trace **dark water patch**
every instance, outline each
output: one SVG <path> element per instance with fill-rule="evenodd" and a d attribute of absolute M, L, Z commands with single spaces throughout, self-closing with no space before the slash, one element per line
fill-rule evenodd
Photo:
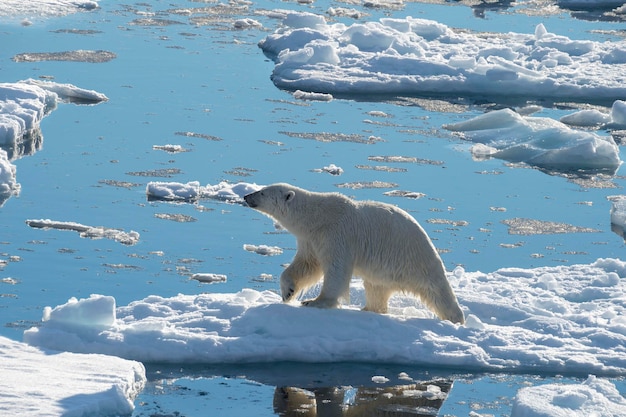
<path fill-rule="evenodd" d="M 149 17 L 151 18 L 142 18 L 136 19 L 130 22 L 130 25 L 139 26 L 150 26 L 163 27 L 175 25 L 185 25 L 186 23 L 171 19 L 155 18 Z"/>
<path fill-rule="evenodd" d="M 512 235 L 538 235 L 555 234 L 578 233 L 600 233 L 601 230 L 591 228 L 575 226 L 570 224 L 557 222 L 546 221 L 524 218 L 514 218 L 505 220 L 501 222 L 509 227 L 508 233 Z"/>
<path fill-rule="evenodd" d="M 439 166 L 444 164 L 444 161 L 439 161 L 414 157 L 404 156 L 371 156 L 367 159 L 374 162 L 393 163 L 411 163 L 427 165 L 435 165 Z"/>
<path fill-rule="evenodd" d="M 402 190 L 395 190 L 391 191 L 385 192 L 383 194 L 387 196 L 398 197 L 400 197 L 412 199 L 419 199 L 426 196 L 426 194 L 418 192 Z"/>
<path fill-rule="evenodd" d="M 398 184 L 390 182 L 376 181 L 370 182 L 354 182 L 335 184 L 338 188 L 362 189 L 368 189 L 389 188 L 393 188 L 398 187 Z"/>
<path fill-rule="evenodd" d="M 462 220 L 453 220 L 437 218 L 432 218 L 427 220 L 428 223 L 433 224 L 444 225 L 448 225 L 456 227 L 464 227 L 469 225 L 469 222 Z"/>
<path fill-rule="evenodd" d="M 175 175 L 179 174 L 183 171 L 177 168 L 167 168 L 165 169 L 160 169 L 145 171 L 139 171 L 127 172 L 126 175 L 145 177 L 157 177 L 170 178 Z"/>
<path fill-rule="evenodd" d="M 253 175 L 254 173 L 258 172 L 258 170 L 244 167 L 234 167 L 233 169 L 226 171 L 224 171 L 225 174 L 240 177 L 249 177 Z"/>
<path fill-rule="evenodd" d="M 103 33 L 103 32 L 98 30 L 76 29 L 58 29 L 50 32 L 55 33 L 74 34 L 81 35 L 91 35 Z"/>
<path fill-rule="evenodd" d="M 123 264 L 103 263 L 102 266 L 112 269 L 117 270 L 141 270 L 144 269 L 140 267 L 135 265 Z"/>
<path fill-rule="evenodd" d="M 144 184 L 130 182 L 113 180 L 101 180 L 97 183 L 122 188 L 126 188 L 128 189 L 143 186 Z"/>
<path fill-rule="evenodd" d="M 343 142 L 367 144 L 371 144 L 384 141 L 382 139 L 372 136 L 367 138 L 362 135 L 358 134 L 328 133 L 329 132 L 309 133 L 299 132 L 279 131 L 278 133 L 294 138 L 313 140 L 325 143 L 339 142 Z"/>
<path fill-rule="evenodd" d="M 156 218 L 173 221 L 181 223 L 186 223 L 195 222 L 198 220 L 197 219 L 191 216 L 181 214 L 161 213 L 155 213 L 154 215 Z"/>
<path fill-rule="evenodd" d="M 358 169 L 366 170 L 370 170 L 377 171 L 393 173 L 401 172 L 405 172 L 409 171 L 405 168 L 401 168 L 385 166 L 381 166 L 361 165 L 354 166 Z"/>
<path fill-rule="evenodd" d="M 12 59 L 15 62 L 30 62 L 53 61 L 82 62 L 89 63 L 102 63 L 111 61 L 118 56 L 114 53 L 109 51 L 99 50 L 73 50 L 75 51 L 52 52 L 30 53 L 23 53 L 15 55 Z"/>
<path fill-rule="evenodd" d="M 200 138 L 212 141 L 222 141 L 223 139 L 219 137 L 211 135 L 193 132 L 187 131 L 188 132 L 177 131 L 179 132 L 175 132 L 175 135 L 187 137 L 198 138 Z"/>

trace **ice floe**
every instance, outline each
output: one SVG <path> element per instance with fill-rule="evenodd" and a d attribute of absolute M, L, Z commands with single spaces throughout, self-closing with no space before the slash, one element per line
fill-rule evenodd
<path fill-rule="evenodd" d="M 74 222 L 57 221 L 48 219 L 32 219 L 26 220 L 26 224 L 31 227 L 42 229 L 49 229 L 66 230 L 78 232 L 81 237 L 95 239 L 107 238 L 126 245 L 135 245 L 139 240 L 140 234 L 134 231 L 126 232 L 122 230 L 100 226 L 90 226 Z"/>
<path fill-rule="evenodd" d="M 518 391 L 513 403 L 511 417 L 560 417 L 621 416 L 626 415 L 626 399 L 621 396 L 615 385 L 606 380 L 600 379 L 592 375 L 581 384 L 548 384 L 524 388 Z"/>
<path fill-rule="evenodd" d="M 523 116 L 509 109 L 503 109 L 486 113 L 467 121 L 445 125 L 446 129 L 460 133 L 462 137 L 476 143 L 470 150 L 478 158 L 495 157 L 512 162 L 521 162 L 550 171 L 567 172 L 577 171 L 588 172 L 603 172 L 614 174 L 621 164 L 619 148 L 611 136 L 602 136 L 592 132 L 573 129 L 558 121 L 544 117 Z"/>
<path fill-rule="evenodd" d="M 472 33 L 453 29 L 436 21 L 416 18 L 383 18 L 377 21 L 346 25 L 342 23 L 327 23 L 323 16 L 310 13 L 286 12 L 282 27 L 259 42 L 259 46 L 276 61 L 271 80 L 281 89 L 330 94 L 334 96 L 427 96 L 479 97 L 494 100 L 560 100 L 591 102 L 596 101 L 609 102 L 626 97 L 626 45 L 622 42 L 599 42 L 574 39 L 551 33 L 540 23 L 532 34 L 512 33 Z"/>
<path fill-rule="evenodd" d="M 94 354 L 80 354 L 39 349 L 0 336 L 0 367 L 2 374 L 0 381 L 0 414 L 18 416 L 109 416 L 130 415 L 134 408 L 133 401 L 144 387 L 146 379 L 144 366 L 140 362 L 125 360 L 117 357 Z"/>
<path fill-rule="evenodd" d="M 96 295 L 45 310 L 42 325 L 25 331 L 24 340 L 31 345 L 82 353 L 102 353 L 148 362 L 210 363 L 271 362 L 277 361 L 326 362 L 355 361 L 440 366 L 469 371 L 538 372 L 567 374 L 626 375 L 626 262 L 615 259 L 599 259 L 595 263 L 530 269 L 506 268 L 491 273 L 467 272 L 457 267 L 449 277 L 467 317 L 466 327 L 435 319 L 414 298 L 398 295 L 392 298 L 388 315 L 358 311 L 364 303 L 364 291 L 361 281 L 354 281 L 351 287 L 350 304 L 341 309 L 323 310 L 284 304 L 275 292 L 244 289 L 236 293 L 180 295 L 168 298 L 155 295 L 115 308 L 115 300 L 108 296 Z"/>
<path fill-rule="evenodd" d="M 612 129 L 622 129 L 626 128 L 626 101 L 616 100 L 613 104 L 609 114 L 596 109 L 585 109 L 559 118 L 561 122 L 572 126 L 593 127 Z"/>

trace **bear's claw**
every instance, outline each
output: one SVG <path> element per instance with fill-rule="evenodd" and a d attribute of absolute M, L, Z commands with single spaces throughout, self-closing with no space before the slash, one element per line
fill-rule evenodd
<path fill-rule="evenodd" d="M 283 296 L 283 301 L 286 302 L 290 300 L 293 296 L 295 290 L 293 288 L 289 288 L 287 292 Z"/>
<path fill-rule="evenodd" d="M 325 308 L 323 309 L 330 308 L 337 308 L 340 304 L 336 301 L 338 300 L 329 299 L 325 299 L 315 298 L 317 299 L 313 299 L 302 301 L 301 305 L 304 306 L 308 307 Z"/>

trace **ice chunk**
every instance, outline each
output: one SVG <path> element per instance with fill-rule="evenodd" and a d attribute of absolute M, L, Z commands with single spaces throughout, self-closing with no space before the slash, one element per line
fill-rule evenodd
<path fill-rule="evenodd" d="M 580 384 L 549 384 L 523 388 L 518 392 L 513 404 L 511 417 L 578 417 L 601 416 L 619 416 L 626 415 L 626 401 L 620 394 L 615 385 L 608 381 L 590 375 L 587 380 Z"/>
<path fill-rule="evenodd" d="M 133 402 L 146 383 L 145 368 L 141 363 L 98 354 L 80 354 L 39 349 L 0 336 L 0 367 L 2 374 L 0 381 L 0 408 L 4 415 L 27 416 L 107 416 L 130 415 L 134 408 Z"/>
<path fill-rule="evenodd" d="M 65 304 L 52 309 L 48 307 L 44 309 L 43 320 L 53 326 L 76 328 L 91 328 L 97 330 L 107 329 L 115 323 L 115 298 L 108 296 L 91 295 L 89 298 L 78 300 L 73 297 Z"/>

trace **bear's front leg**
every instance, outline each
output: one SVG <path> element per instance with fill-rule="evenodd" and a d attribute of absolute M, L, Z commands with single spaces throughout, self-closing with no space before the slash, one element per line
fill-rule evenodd
<path fill-rule="evenodd" d="M 349 293 L 349 286 L 352 275 L 352 269 L 342 262 L 337 262 L 329 267 L 324 273 L 324 278 L 321 292 L 317 298 L 303 301 L 302 305 L 310 307 L 325 308 L 337 308 L 340 304 L 339 299 Z"/>
<path fill-rule="evenodd" d="M 298 251 L 292 262 L 282 273 L 280 279 L 281 294 L 284 302 L 288 302 L 297 297 L 304 291 L 317 283 L 321 278 L 322 274 L 322 270 L 317 261 L 313 258 L 305 256 L 301 251 Z"/>

